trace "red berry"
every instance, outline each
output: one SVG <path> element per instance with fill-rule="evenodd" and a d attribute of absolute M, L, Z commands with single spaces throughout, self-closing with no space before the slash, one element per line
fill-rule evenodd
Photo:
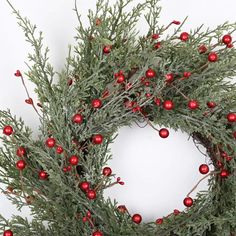
<path fill-rule="evenodd" d="M 111 46 L 110 45 L 108 46 L 104 46 L 103 51 L 104 54 L 109 54 L 111 51 Z"/>
<path fill-rule="evenodd" d="M 47 147 L 52 148 L 55 146 L 56 142 L 57 141 L 53 138 L 48 138 L 45 143 Z"/>
<path fill-rule="evenodd" d="M 214 52 L 210 52 L 212 53 L 209 53 L 208 57 L 208 61 L 211 62 L 216 62 L 218 59 L 218 55 Z"/>
<path fill-rule="evenodd" d="M 73 168 L 69 165 L 68 167 L 67 165 L 67 171 L 71 171 L 72 169 Z"/>
<path fill-rule="evenodd" d="M 153 34 L 152 36 L 152 40 L 153 39 L 155 40 L 159 38 L 159 34 Z"/>
<path fill-rule="evenodd" d="M 165 75 L 166 81 L 167 83 L 171 83 L 174 79 L 174 74 L 172 73 L 167 74 Z"/>
<path fill-rule="evenodd" d="M 173 214 L 175 215 L 179 215 L 180 213 L 181 212 L 177 209 L 174 209 Z"/>
<path fill-rule="evenodd" d="M 132 221 L 137 224 L 140 224 L 142 220 L 142 216 L 138 214 L 134 214 L 132 217 Z"/>
<path fill-rule="evenodd" d="M 127 209 L 125 205 L 119 205 L 117 208 L 120 213 L 126 213 L 127 211 Z"/>
<path fill-rule="evenodd" d="M 165 102 L 164 100 L 163 107 L 164 109 L 168 110 L 172 110 L 174 107 L 174 103 L 170 100 L 166 100 Z"/>
<path fill-rule="evenodd" d="M 4 127 L 3 132 L 5 135 L 10 136 L 13 132 L 13 128 L 10 126 L 8 125 Z"/>
<path fill-rule="evenodd" d="M 26 167 L 26 162 L 24 160 L 21 160 L 17 161 L 16 165 L 17 169 L 22 170 Z"/>
<path fill-rule="evenodd" d="M 48 177 L 48 175 L 46 171 L 42 170 L 41 171 L 40 170 L 38 174 L 40 179 L 42 180 L 46 180 Z"/>
<path fill-rule="evenodd" d="M 92 140 L 93 144 L 99 145 L 100 144 L 103 142 L 103 136 L 100 134 L 95 134 L 94 136 L 93 134 Z"/>
<path fill-rule="evenodd" d="M 72 155 L 69 159 L 69 163 L 72 165 L 77 165 L 79 161 L 79 159 L 76 155 Z"/>
<path fill-rule="evenodd" d="M 97 231 L 93 232 L 92 236 L 103 236 L 103 233 L 100 231 Z"/>
<path fill-rule="evenodd" d="M 149 68 L 146 72 L 146 77 L 149 78 L 154 78 L 156 75 L 156 73 L 153 69 Z"/>
<path fill-rule="evenodd" d="M 227 178 L 229 176 L 229 172 L 227 170 L 223 169 L 222 169 L 220 173 L 220 176 L 223 178 Z"/>
<path fill-rule="evenodd" d="M 168 129 L 164 128 L 163 128 L 159 130 L 159 136 L 162 138 L 166 138 L 169 136 L 169 132 Z"/>
<path fill-rule="evenodd" d="M 83 116 L 80 114 L 76 114 L 72 117 L 72 121 L 77 124 L 81 124 L 83 121 Z"/>
<path fill-rule="evenodd" d="M 100 108 L 102 105 L 102 101 L 99 99 L 94 99 L 93 101 L 92 99 L 92 104 L 93 108 Z"/>
<path fill-rule="evenodd" d="M 63 172 L 67 172 L 67 167 L 63 167 L 62 171 L 63 169 Z"/>
<path fill-rule="evenodd" d="M 231 43 L 229 43 L 228 45 L 227 43 L 227 48 L 231 48 L 235 46 Z"/>
<path fill-rule="evenodd" d="M 236 113 L 229 113 L 227 116 L 227 120 L 230 122 L 236 122 Z"/>
<path fill-rule="evenodd" d="M 10 230 L 5 230 L 3 234 L 3 236 L 13 236 L 13 232 Z"/>
<path fill-rule="evenodd" d="M 163 219 L 161 218 L 160 218 L 156 220 L 156 224 L 160 225 L 161 224 L 163 223 Z"/>
<path fill-rule="evenodd" d="M 103 175 L 106 176 L 110 176 L 112 173 L 112 169 L 110 167 L 107 167 L 103 168 Z"/>
<path fill-rule="evenodd" d="M 204 164 L 202 164 L 201 166 L 200 164 L 199 171 L 201 174 L 207 174 L 209 172 L 209 168 L 208 165 Z"/>
<path fill-rule="evenodd" d="M 13 74 L 17 77 L 21 77 L 22 75 L 19 69 L 18 71 L 17 69 L 16 73 Z"/>
<path fill-rule="evenodd" d="M 64 149 L 62 148 L 64 147 L 58 146 L 57 145 L 56 152 L 59 154 L 63 153 Z"/>
<path fill-rule="evenodd" d="M 183 32 L 182 34 L 181 32 L 180 39 L 180 40 L 185 41 L 187 41 L 189 38 L 189 34 L 187 32 Z"/>
<path fill-rule="evenodd" d="M 154 44 L 154 49 L 159 49 L 161 46 L 161 42 L 158 42 Z"/>
<path fill-rule="evenodd" d="M 117 83 L 119 83 L 119 84 L 124 82 L 125 80 L 125 76 L 122 74 L 121 74 L 117 76 Z"/>
<path fill-rule="evenodd" d="M 179 25 L 182 23 L 179 21 L 174 20 L 173 22 L 172 20 L 172 24 Z"/>
<path fill-rule="evenodd" d="M 193 199 L 190 197 L 186 197 L 183 202 L 186 207 L 191 207 L 193 204 Z"/>
<path fill-rule="evenodd" d="M 23 147 L 21 146 L 17 149 L 16 154 L 18 157 L 22 157 L 26 155 L 26 149 Z"/>
<path fill-rule="evenodd" d="M 232 39 L 231 35 L 224 35 L 222 39 L 222 42 L 227 45 L 231 43 L 232 41 Z"/>
<path fill-rule="evenodd" d="M 155 97 L 154 102 L 157 106 L 160 106 L 161 104 L 161 99 L 157 98 L 156 99 Z"/>
<path fill-rule="evenodd" d="M 95 199 L 96 197 L 96 192 L 93 190 L 88 190 L 87 193 L 87 198 L 91 200 Z"/>
<path fill-rule="evenodd" d="M 82 181 L 84 182 L 81 182 L 79 186 L 81 190 L 86 192 L 87 191 L 88 191 L 90 187 L 90 183 L 86 181 Z"/>
<path fill-rule="evenodd" d="M 215 108 L 216 107 L 216 103 L 212 101 L 211 101 L 207 102 L 208 109 L 209 108 Z"/>
<path fill-rule="evenodd" d="M 207 51 L 207 47 L 205 45 L 201 45 L 198 49 L 199 53 L 202 54 L 206 52 Z"/>
<path fill-rule="evenodd" d="M 184 72 L 183 75 L 185 78 L 189 78 L 191 76 L 191 72 Z"/>
<path fill-rule="evenodd" d="M 188 103 L 188 108 L 192 110 L 198 109 L 199 107 L 198 101 L 194 100 L 190 100 Z"/>

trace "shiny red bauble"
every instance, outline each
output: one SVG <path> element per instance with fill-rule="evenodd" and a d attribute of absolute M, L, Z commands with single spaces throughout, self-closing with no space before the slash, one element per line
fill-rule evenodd
<path fill-rule="evenodd" d="M 220 173 L 220 176 L 223 178 L 227 178 L 229 176 L 229 172 L 227 170 L 223 169 L 222 169 Z"/>
<path fill-rule="evenodd" d="M 160 218 L 156 220 L 156 224 L 161 225 L 163 222 L 163 218 Z"/>
<path fill-rule="evenodd" d="M 103 233 L 100 231 L 97 231 L 93 232 L 92 236 L 103 236 Z"/>
<path fill-rule="evenodd" d="M 192 110 L 194 110 L 198 108 L 199 108 L 199 104 L 198 101 L 194 100 L 190 100 L 188 103 L 188 108 Z"/>
<path fill-rule="evenodd" d="M 227 116 L 227 120 L 230 122 L 236 122 L 236 113 L 228 113 Z"/>
<path fill-rule="evenodd" d="M 86 181 L 84 181 L 80 183 L 79 186 L 81 190 L 86 192 L 87 191 L 90 189 L 90 183 Z"/>
<path fill-rule="evenodd" d="M 99 145 L 100 144 L 103 142 L 103 136 L 100 134 L 96 134 L 92 136 L 92 140 L 93 144 Z"/>
<path fill-rule="evenodd" d="M 109 44 L 108 46 L 104 46 L 103 49 L 103 53 L 105 54 L 109 54 L 111 51 L 111 47 Z"/>
<path fill-rule="evenodd" d="M 124 82 L 125 80 L 125 76 L 122 74 L 121 74 L 117 76 L 116 79 L 117 83 L 119 83 L 119 84 Z"/>
<path fill-rule="evenodd" d="M 38 175 L 41 180 L 46 180 L 48 177 L 48 175 L 46 171 L 42 170 L 40 171 L 39 171 Z"/>
<path fill-rule="evenodd" d="M 132 217 L 132 221 L 137 224 L 140 224 L 142 220 L 142 216 L 139 214 L 134 214 Z"/>
<path fill-rule="evenodd" d="M 163 128 L 159 130 L 159 136 L 162 138 L 166 138 L 169 136 L 169 132 L 168 129 L 164 128 Z"/>
<path fill-rule="evenodd" d="M 58 146 L 57 145 L 56 152 L 59 154 L 63 153 L 64 149 L 62 148 L 64 147 Z"/>
<path fill-rule="evenodd" d="M 13 232 L 10 230 L 6 230 L 3 232 L 3 236 L 13 236 Z"/>
<path fill-rule="evenodd" d="M 26 167 L 26 162 L 24 160 L 21 160 L 17 161 L 16 165 L 17 169 L 22 170 Z"/>
<path fill-rule="evenodd" d="M 93 99 L 92 102 L 92 107 L 95 108 L 100 108 L 102 105 L 102 101 L 99 99 Z"/>
<path fill-rule="evenodd" d="M 170 100 L 166 100 L 165 102 L 164 100 L 163 107 L 164 109 L 168 110 L 172 110 L 174 107 L 174 103 Z"/>
<path fill-rule="evenodd" d="M 187 41 L 189 38 L 189 34 L 186 32 L 184 32 L 180 34 L 180 40 L 185 41 Z"/>
<path fill-rule="evenodd" d="M 4 127 L 3 130 L 3 134 L 8 135 L 6 136 L 10 136 L 13 132 L 13 128 L 10 126 L 8 125 Z"/>
<path fill-rule="evenodd" d="M 212 101 L 211 101 L 207 102 L 208 109 L 209 108 L 215 108 L 216 107 L 216 103 Z"/>
<path fill-rule="evenodd" d="M 145 73 L 147 78 L 154 78 L 156 76 L 156 72 L 152 69 L 150 68 L 145 72 L 147 73 Z"/>
<path fill-rule="evenodd" d="M 231 43 L 232 41 L 232 39 L 231 35 L 224 35 L 222 39 L 222 42 L 227 45 Z"/>
<path fill-rule="evenodd" d="M 79 160 L 78 156 L 74 155 L 72 155 L 69 159 L 69 163 L 72 165 L 78 165 L 79 161 Z"/>
<path fill-rule="evenodd" d="M 96 198 L 96 191 L 92 190 L 88 190 L 86 195 L 88 199 L 92 200 Z"/>
<path fill-rule="evenodd" d="M 103 170 L 103 175 L 106 176 L 110 176 L 112 173 L 112 169 L 109 167 L 104 167 Z"/>
<path fill-rule="evenodd" d="M 213 52 L 209 53 L 208 57 L 208 61 L 211 62 L 216 62 L 218 60 L 218 56 L 217 53 Z"/>
<path fill-rule="evenodd" d="M 205 164 L 202 164 L 201 166 L 200 164 L 199 171 L 201 174 L 207 174 L 209 171 L 209 166 Z"/>
<path fill-rule="evenodd" d="M 191 207 L 193 204 L 193 199 L 190 197 L 186 197 L 183 202 L 186 207 Z"/>
<path fill-rule="evenodd" d="M 17 149 L 16 154 L 18 157 L 22 157 L 26 155 L 26 149 L 23 147 L 21 146 Z"/>
<path fill-rule="evenodd" d="M 73 123 L 80 124 L 83 122 L 83 116 L 80 114 L 75 114 L 72 118 Z"/>
<path fill-rule="evenodd" d="M 45 143 L 47 147 L 52 148 L 55 146 L 56 142 L 57 141 L 53 138 L 48 138 Z"/>
<path fill-rule="evenodd" d="M 207 48 L 205 45 L 200 45 L 202 46 L 199 46 L 198 50 L 200 54 L 201 54 L 205 53 L 208 49 Z"/>
<path fill-rule="evenodd" d="M 172 73 L 167 74 L 165 75 L 166 81 L 167 83 L 171 83 L 174 79 L 174 74 Z"/>

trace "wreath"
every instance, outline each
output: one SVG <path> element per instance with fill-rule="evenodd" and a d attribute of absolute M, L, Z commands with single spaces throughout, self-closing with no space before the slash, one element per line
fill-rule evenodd
<path fill-rule="evenodd" d="M 236 24 L 225 23 L 212 30 L 199 27 L 186 33 L 182 29 L 186 19 L 181 22 L 175 20 L 164 26 L 159 26 L 158 19 L 161 10 L 158 0 L 151 0 L 137 4 L 131 11 L 126 10 L 131 0 L 119 0 L 111 7 L 108 1 L 97 0 L 96 11 L 88 11 L 89 27 L 84 27 L 75 2 L 75 10 L 78 22 L 75 47 L 70 46 L 65 68 L 60 72 L 55 72 L 48 58 L 48 48 L 43 46 L 43 36 L 27 18 L 23 18 L 7 0 L 24 32 L 27 40 L 32 46 L 34 50 L 29 56 L 28 72 L 16 71 L 15 76 L 22 82 L 27 93 L 26 103 L 36 111 L 40 119 L 39 136 L 33 139 L 31 129 L 24 124 L 23 120 L 12 116 L 9 110 L 0 112 L 0 128 L 4 131 L 1 136 L 2 146 L 0 150 L 0 173 L 3 193 L 20 209 L 24 206 L 30 206 L 33 220 L 14 215 L 11 220 L 0 217 L 0 228 L 4 236 L 90 235 L 95 236 L 149 235 L 174 236 L 236 236 L 236 150 L 235 144 L 236 134 L 236 86 L 230 81 L 236 74 L 236 51 L 233 46 L 232 35 L 236 28 Z M 183 195 L 183 203 L 187 208 L 182 212 L 175 210 L 167 216 L 158 219 L 154 222 L 142 223 L 142 216 L 138 213 L 131 215 L 126 207 L 103 197 L 103 190 L 117 184 L 124 185 L 123 181 L 113 173 L 107 162 L 111 158 L 109 144 L 114 141 L 119 128 L 141 122 L 145 122 L 153 128 L 161 138 L 169 138 L 169 128 L 183 131 L 190 135 L 195 142 L 205 147 L 211 168 L 205 163 L 198 168 L 204 178 L 209 177 L 209 191 L 199 192 L 194 200 L 191 195 L 198 184 L 188 193 L 176 193 Z M 149 29 L 145 35 L 139 36 L 136 25 L 142 15 L 146 21 Z M 25 76 L 36 85 L 37 102 L 32 99 L 27 89 Z"/>

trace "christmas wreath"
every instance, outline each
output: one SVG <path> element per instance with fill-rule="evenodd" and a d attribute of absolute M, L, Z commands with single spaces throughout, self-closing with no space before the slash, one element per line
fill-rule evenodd
<path fill-rule="evenodd" d="M 55 72 L 48 60 L 48 48 L 44 47 L 42 33 L 37 33 L 36 26 L 31 24 L 27 18 L 23 18 L 7 0 L 16 15 L 28 41 L 34 50 L 29 56 L 29 71 L 24 74 L 18 69 L 14 75 L 22 82 L 27 93 L 26 102 L 37 112 L 40 122 L 40 135 L 34 140 L 31 130 L 21 120 L 11 115 L 10 111 L 0 111 L 0 128 L 4 131 L 1 136 L 2 146 L 0 150 L 0 180 L 5 186 L 1 191 L 19 208 L 28 205 L 32 212 L 32 222 L 17 215 L 10 220 L 0 217 L 0 230 L 4 236 L 45 236 L 49 235 L 120 236 L 150 235 L 173 236 L 236 236 L 236 149 L 235 145 L 236 133 L 236 86 L 230 81 L 236 74 L 236 51 L 233 46 L 232 34 L 236 29 L 236 24 L 225 23 L 212 30 L 200 27 L 189 32 L 183 32 L 182 27 L 186 19 L 182 23 L 175 20 L 166 26 L 159 26 L 158 21 L 160 7 L 157 0 L 151 0 L 138 4 L 130 12 L 125 9 L 132 0 L 119 0 L 111 7 L 108 1 L 98 0 L 95 12 L 89 11 L 89 27 L 84 27 L 75 2 L 75 11 L 78 18 L 76 45 L 70 48 L 65 67 L 61 72 Z M 121 177 L 116 177 L 106 163 L 111 157 L 108 146 L 115 138 L 118 128 L 135 123 L 144 122 L 152 127 L 163 138 L 167 138 L 169 134 L 168 128 L 184 131 L 190 135 L 195 142 L 205 147 L 212 171 L 206 163 L 198 167 L 204 178 L 209 177 L 209 190 L 198 194 L 193 200 L 191 194 L 199 183 L 188 193 L 176 193 L 183 195 L 183 203 L 187 208 L 182 212 L 175 210 L 167 216 L 148 223 L 143 223 L 140 214 L 131 215 L 126 207 L 103 197 L 103 190 L 118 184 L 123 184 Z M 135 26 L 141 16 L 145 18 L 149 31 L 140 37 Z M 28 92 L 24 75 L 35 84 L 38 101 L 33 101 Z M 157 129 L 156 124 L 162 128 Z"/>

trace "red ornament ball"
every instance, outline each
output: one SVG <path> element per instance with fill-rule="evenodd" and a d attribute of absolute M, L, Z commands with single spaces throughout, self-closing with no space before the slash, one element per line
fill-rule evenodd
<path fill-rule="evenodd" d="M 201 166 L 200 164 L 199 171 L 201 174 L 207 174 L 209 171 L 209 166 L 205 164 L 202 164 Z"/>
<path fill-rule="evenodd" d="M 104 46 L 103 51 L 104 54 L 109 54 L 111 51 L 111 46 L 109 44 L 108 46 Z"/>
<path fill-rule="evenodd" d="M 106 176 L 110 176 L 112 173 L 112 169 L 110 167 L 107 167 L 103 168 L 103 175 Z"/>
<path fill-rule="evenodd" d="M 78 156 L 74 155 L 72 155 L 69 159 L 69 163 L 72 165 L 77 165 L 79 161 L 79 160 Z"/>
<path fill-rule="evenodd" d="M 154 49 L 158 49 L 161 48 L 161 42 L 158 42 L 154 44 Z"/>
<path fill-rule="evenodd" d="M 82 181 L 84 182 L 81 182 L 79 186 L 81 190 L 85 192 L 89 190 L 90 186 L 90 183 L 86 181 Z"/>
<path fill-rule="evenodd" d="M 209 108 L 215 108 L 216 107 L 216 103 L 212 101 L 211 101 L 207 102 L 208 109 Z"/>
<path fill-rule="evenodd" d="M 231 113 L 227 114 L 227 120 L 230 122 L 236 122 L 236 113 Z"/>
<path fill-rule="evenodd" d="M 119 205 L 117 208 L 120 213 L 126 213 L 127 211 L 127 209 L 125 205 Z"/>
<path fill-rule="evenodd" d="M 165 102 L 164 100 L 163 107 L 164 109 L 168 110 L 172 110 L 174 107 L 174 103 L 170 100 L 166 100 Z"/>
<path fill-rule="evenodd" d="M 137 224 L 140 224 L 142 220 L 142 216 L 139 214 L 134 214 L 132 217 L 132 221 Z"/>
<path fill-rule="evenodd" d="M 46 171 L 42 170 L 41 171 L 40 170 L 38 174 L 40 179 L 42 180 L 46 180 L 48 177 L 48 175 Z"/>
<path fill-rule="evenodd" d="M 92 107 L 95 108 L 100 108 L 102 105 L 102 101 L 99 99 L 93 99 L 92 102 Z"/>
<path fill-rule="evenodd" d="M 26 155 L 26 149 L 23 147 L 21 146 L 17 149 L 16 154 L 18 157 L 22 157 Z"/>
<path fill-rule="evenodd" d="M 100 231 L 97 231 L 93 232 L 92 236 L 103 236 L 103 233 Z"/>
<path fill-rule="evenodd" d="M 146 77 L 149 78 L 154 78 L 156 75 L 156 73 L 153 69 L 149 68 L 146 72 Z"/>
<path fill-rule="evenodd" d="M 57 145 L 56 152 L 59 154 L 63 153 L 64 149 L 62 148 L 64 147 L 58 146 Z"/>
<path fill-rule="evenodd" d="M 17 161 L 16 165 L 17 169 L 22 170 L 26 167 L 26 162 L 24 160 L 21 160 Z"/>
<path fill-rule="evenodd" d="M 201 54 L 205 53 L 208 49 L 207 48 L 205 45 L 200 45 L 202 46 L 199 46 L 198 50 L 200 54 Z"/>
<path fill-rule="evenodd" d="M 12 126 L 6 125 L 8 126 L 5 126 L 3 130 L 3 134 L 4 134 L 8 136 L 9 136 L 13 133 L 13 129 Z"/>
<path fill-rule="evenodd" d="M 118 84 L 119 82 L 119 84 L 124 82 L 125 80 L 125 76 L 122 74 L 121 74 L 116 77 L 117 81 Z"/>
<path fill-rule="evenodd" d="M 169 136 L 169 132 L 168 129 L 164 128 L 163 128 L 159 130 L 159 136 L 162 138 L 166 138 Z"/>
<path fill-rule="evenodd" d="M 193 204 L 193 199 L 190 197 L 186 197 L 183 202 L 186 207 L 191 207 Z"/>
<path fill-rule="evenodd" d="M 99 145 L 100 144 L 103 142 L 103 136 L 100 134 L 95 134 L 94 136 L 93 134 L 92 140 L 93 144 Z"/>
<path fill-rule="evenodd" d="M 80 114 L 75 114 L 72 118 L 73 123 L 80 124 L 83 122 L 83 116 Z"/>
<path fill-rule="evenodd" d="M 232 41 L 232 39 L 231 35 L 224 35 L 222 39 L 222 42 L 227 45 L 231 43 Z"/>
<path fill-rule="evenodd" d="M 187 41 L 189 38 L 189 34 L 186 32 L 184 32 L 180 34 L 180 40 L 183 41 Z"/>
<path fill-rule="evenodd" d="M 199 107 L 199 105 L 198 101 L 194 100 L 190 100 L 188 103 L 188 108 L 192 110 L 198 109 Z"/>
<path fill-rule="evenodd" d="M 52 148 L 55 146 L 56 142 L 57 141 L 53 138 L 48 138 L 45 143 L 47 147 Z"/>
<path fill-rule="evenodd" d="M 13 236 L 13 232 L 10 230 L 6 230 L 3 232 L 3 236 Z"/>
<path fill-rule="evenodd" d="M 220 173 L 220 176 L 223 178 L 227 178 L 229 176 L 229 172 L 225 169 L 222 169 Z"/>
<path fill-rule="evenodd" d="M 174 74 L 172 73 L 167 74 L 165 75 L 166 81 L 167 83 L 171 83 L 174 79 Z"/>
<path fill-rule="evenodd" d="M 216 62 L 218 60 L 218 56 L 217 53 L 213 52 L 209 53 L 208 57 L 208 61 L 211 62 Z"/>
<path fill-rule="evenodd" d="M 163 222 L 163 218 L 160 218 L 156 220 L 156 224 L 161 225 Z"/>
<path fill-rule="evenodd" d="M 153 39 L 155 40 L 159 38 L 159 34 L 153 34 L 152 36 L 152 40 Z"/>
<path fill-rule="evenodd" d="M 96 198 L 96 191 L 92 190 L 88 190 L 87 193 L 87 198 L 90 200 L 92 200 Z"/>

